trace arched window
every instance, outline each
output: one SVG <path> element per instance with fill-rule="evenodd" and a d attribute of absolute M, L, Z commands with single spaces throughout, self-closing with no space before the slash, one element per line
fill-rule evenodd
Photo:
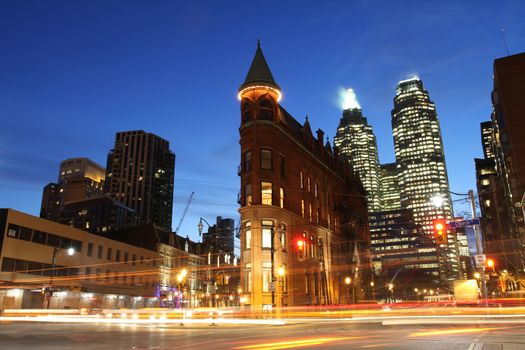
<path fill-rule="evenodd" d="M 250 104 L 247 102 L 245 102 L 242 107 L 242 122 L 245 123 L 249 121 L 250 119 Z"/>
<path fill-rule="evenodd" d="M 260 105 L 260 110 L 259 119 L 273 121 L 274 117 L 274 113 L 273 104 L 268 100 L 263 100 Z"/>

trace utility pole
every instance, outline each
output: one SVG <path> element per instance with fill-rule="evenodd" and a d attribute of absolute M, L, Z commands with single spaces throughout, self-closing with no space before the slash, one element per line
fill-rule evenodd
<path fill-rule="evenodd" d="M 477 255 L 483 254 L 483 250 L 481 242 L 480 232 L 479 229 L 479 225 L 473 225 L 473 227 L 475 234 L 476 245 Z M 482 296 L 485 302 L 487 301 L 487 289 L 485 275 L 485 267 L 483 262 L 483 264 L 481 268 L 481 272 Z M 477 218 L 476 211 L 474 194 L 473 190 L 468 190 L 468 196 L 470 200 L 471 206 L 472 218 L 475 219 Z"/>

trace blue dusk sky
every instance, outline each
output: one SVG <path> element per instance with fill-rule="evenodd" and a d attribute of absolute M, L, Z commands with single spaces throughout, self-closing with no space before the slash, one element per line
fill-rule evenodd
<path fill-rule="evenodd" d="M 239 219 L 236 202 L 239 183 L 236 171 L 239 160 L 239 104 L 236 93 L 246 74 L 256 49 L 256 39 L 260 38 L 263 51 L 276 80 L 283 90 L 282 105 L 301 123 L 308 114 L 313 131 L 321 127 L 332 140 L 341 115 L 339 93 L 342 88 L 352 87 L 377 137 L 381 163 L 394 161 L 390 111 L 397 81 L 418 74 L 435 103 L 441 123 L 451 190 L 459 193 L 475 188 L 474 157 L 482 157 L 479 123 L 490 118 L 493 59 L 507 55 L 501 29 L 504 28 L 510 54 L 525 52 L 525 1 L 257 1 L 45 1 L 3 0 L 0 5 L 0 207 L 9 207 L 38 216 L 43 185 L 57 181 L 59 161 L 72 157 L 88 157 L 104 166 L 117 131 L 141 129 L 167 139 L 177 156 L 174 192 L 173 228 L 177 225 L 191 192 L 196 192 L 180 233 L 198 240 L 197 225 L 200 216 L 213 223 L 217 215 Z M 468 208 L 457 202 L 456 214 Z"/>

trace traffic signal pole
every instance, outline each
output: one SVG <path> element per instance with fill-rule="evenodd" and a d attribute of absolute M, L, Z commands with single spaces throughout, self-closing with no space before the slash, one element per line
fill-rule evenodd
<path fill-rule="evenodd" d="M 473 225 L 474 233 L 475 231 L 476 249 L 478 255 L 483 254 L 483 250 L 481 242 L 480 232 L 479 229 L 479 225 Z M 483 262 L 481 269 L 481 273 L 482 297 L 485 302 L 487 302 L 487 289 L 485 275 L 485 267 Z M 477 218 L 475 205 L 475 201 L 473 189 L 468 191 L 468 196 L 470 200 L 471 206 L 472 218 L 475 219 Z"/>

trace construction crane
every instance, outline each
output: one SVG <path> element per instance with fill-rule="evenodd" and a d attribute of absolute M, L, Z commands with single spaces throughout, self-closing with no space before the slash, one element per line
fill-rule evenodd
<path fill-rule="evenodd" d="M 192 192 L 188 200 L 182 215 L 175 230 L 176 235 L 178 233 L 181 226 L 186 215 L 192 200 L 195 192 Z"/>

